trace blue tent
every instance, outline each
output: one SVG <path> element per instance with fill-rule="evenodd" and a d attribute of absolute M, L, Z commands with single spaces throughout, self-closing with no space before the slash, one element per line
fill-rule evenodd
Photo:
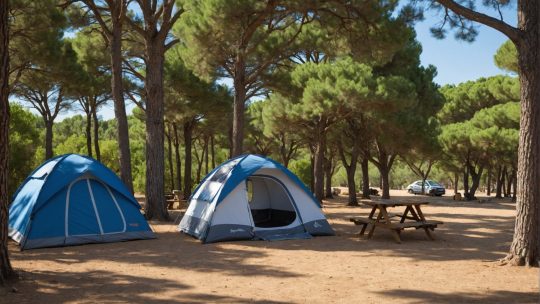
<path fill-rule="evenodd" d="M 13 202 L 9 209 L 9 236 L 19 244 L 22 250 L 42 247 L 63 246 L 91 243 L 113 242 L 137 239 L 149 239 L 156 238 L 140 211 L 140 205 L 119 178 L 109 169 L 99 162 L 89 157 L 73 154 L 66 154 L 48 160 L 30 174 L 15 193 Z"/>
<path fill-rule="evenodd" d="M 296 175 L 280 164 L 269 158 L 257 155 L 243 155 L 223 163 L 205 177 L 190 198 L 190 204 L 179 225 L 178 229 L 207 243 L 232 240 L 255 239 L 276 240 L 306 238 L 314 236 L 325 236 L 335 234 L 322 212 L 318 201 L 299 179 Z"/>

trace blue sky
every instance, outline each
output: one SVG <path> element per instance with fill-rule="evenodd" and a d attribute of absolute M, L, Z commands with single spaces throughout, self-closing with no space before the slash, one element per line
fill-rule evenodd
<path fill-rule="evenodd" d="M 474 80 L 482 77 L 486 77 L 505 73 L 494 65 L 493 57 L 499 46 L 507 40 L 506 36 L 493 29 L 486 26 L 478 25 L 479 34 L 474 42 L 470 43 L 456 40 L 450 31 L 447 38 L 440 40 L 433 37 L 430 32 L 430 28 L 440 22 L 440 18 L 435 11 L 427 11 L 425 14 L 425 20 L 416 24 L 417 38 L 422 45 L 423 49 L 421 60 L 423 65 L 433 65 L 437 67 L 438 74 L 435 80 L 439 85 L 452 84 L 456 84 L 470 80 Z M 511 8 L 503 11 L 505 21 L 514 26 L 517 22 L 517 14 L 515 8 Z M 114 112 L 112 107 L 112 103 L 108 106 L 101 109 L 100 114 L 103 119 L 110 119 L 114 117 Z M 132 111 L 134 105 L 128 105 L 128 114 Z M 493 12 L 488 11 L 484 11 L 489 14 Z"/>
<path fill-rule="evenodd" d="M 426 20 L 417 24 L 415 28 L 417 32 L 417 39 L 421 42 L 423 49 L 421 60 L 423 65 L 431 64 L 437 67 L 438 75 L 435 80 L 441 85 L 448 84 L 455 84 L 466 81 L 504 73 L 503 71 L 496 67 L 493 60 L 493 56 L 500 45 L 507 40 L 506 36 L 497 31 L 486 26 L 478 26 L 479 34 L 475 42 L 470 43 L 456 40 L 450 32 L 447 38 L 442 40 L 436 39 L 432 36 L 429 30 L 432 26 L 440 22 L 440 17 L 434 12 L 429 11 L 425 13 Z M 505 21 L 512 25 L 516 25 L 517 15 L 515 10 L 505 10 L 504 15 Z"/>

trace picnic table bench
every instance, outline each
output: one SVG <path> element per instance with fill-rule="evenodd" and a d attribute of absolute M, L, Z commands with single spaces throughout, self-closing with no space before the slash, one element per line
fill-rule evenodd
<path fill-rule="evenodd" d="M 362 227 L 360 234 L 361 237 L 365 232 L 368 226 L 371 226 L 368 235 L 369 240 L 373 235 L 375 228 L 378 227 L 389 229 L 397 243 L 401 243 L 400 232 L 407 228 L 423 229 L 430 240 L 434 240 L 434 236 L 431 232 L 439 225 L 444 223 L 440 221 L 426 220 L 420 206 L 430 204 L 426 202 L 402 201 L 388 200 L 361 200 L 362 203 L 372 207 L 372 210 L 367 218 L 361 217 L 353 217 L 348 220 Z M 388 213 L 387 208 L 402 206 L 406 207 L 404 213 L 401 215 Z M 396 217 L 401 219 L 398 221 L 392 221 L 392 218 L 396 218 Z M 376 212 L 378 212 L 375 218 L 374 216 Z"/>
<path fill-rule="evenodd" d="M 173 209 L 174 205 L 174 203 L 178 202 L 179 203 L 179 207 L 180 209 L 181 195 L 181 191 L 177 190 L 173 190 L 172 193 L 166 193 L 164 194 L 167 205 L 167 209 Z"/>

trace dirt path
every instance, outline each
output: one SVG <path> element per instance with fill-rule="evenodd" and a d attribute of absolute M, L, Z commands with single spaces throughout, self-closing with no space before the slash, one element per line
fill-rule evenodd
<path fill-rule="evenodd" d="M 379 303 L 383 301 L 394 303 L 538 303 L 538 269 L 497 266 L 496 261 L 504 256 L 511 242 L 514 212 L 514 205 L 508 201 L 478 202 L 452 202 L 449 197 L 431 198 L 417 196 L 413 199 L 430 200 L 431 204 L 423 209 L 427 217 L 445 222 L 435 233 L 436 241 L 428 241 L 423 231 L 407 231 L 402 234 L 403 244 L 395 244 L 389 232 L 377 230 L 372 240 L 361 239 L 355 234 L 360 230 L 347 220 L 350 215 L 368 215 L 368 207 L 344 207 L 345 197 L 327 202 L 324 210 L 337 233 L 337 237 L 320 237 L 309 240 L 296 240 L 275 242 L 249 241 L 202 245 L 196 240 L 176 232 L 173 223 L 152 223 L 160 239 L 142 241 L 35 250 L 20 252 L 14 244 L 10 244 L 13 264 L 23 278 L 16 286 L 17 293 L 2 291 L 0 303 L 207 303 L 211 302 L 230 303 Z M 393 192 L 394 197 L 407 196 L 404 192 Z"/>

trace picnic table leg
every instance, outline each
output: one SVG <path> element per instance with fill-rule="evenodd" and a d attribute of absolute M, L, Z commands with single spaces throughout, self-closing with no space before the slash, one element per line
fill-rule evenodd
<path fill-rule="evenodd" d="M 386 224 L 390 226 L 391 225 L 391 221 L 389 217 L 385 207 L 383 205 L 380 210 L 380 215 L 382 212 L 385 219 Z M 397 243 L 401 243 L 401 240 L 398 232 L 394 229 L 390 229 L 392 235 Z"/>
<path fill-rule="evenodd" d="M 372 239 L 371 238 L 374 232 L 376 225 L 376 223 L 380 221 L 383 215 L 382 211 L 383 209 L 381 208 L 378 213 L 376 221 L 372 225 L 368 234 L 368 239 Z M 371 211 L 374 212 L 374 209 L 378 208 L 376 207 L 372 207 L 375 208 Z"/>
<path fill-rule="evenodd" d="M 359 235 L 361 236 L 364 235 L 366 229 L 368 225 L 369 224 L 364 224 L 361 230 Z M 368 219 L 372 220 L 373 218 L 374 213 L 376 209 L 376 207 L 373 207 L 368 217 Z"/>
<path fill-rule="evenodd" d="M 410 206 L 407 206 L 402 217 L 400 221 L 400 223 L 404 223 L 404 221 L 405 221 L 408 214 L 411 208 Z"/>
<path fill-rule="evenodd" d="M 421 222 L 422 220 L 418 215 L 416 211 L 411 207 L 410 210 L 411 215 L 416 222 Z"/>
<path fill-rule="evenodd" d="M 421 210 L 419 205 L 416 205 L 414 206 L 418 215 L 417 217 L 418 217 L 420 221 L 425 222 L 425 218 Z M 428 227 L 424 227 L 426 234 L 431 241 L 435 240 L 434 236 L 433 235 Z"/>

